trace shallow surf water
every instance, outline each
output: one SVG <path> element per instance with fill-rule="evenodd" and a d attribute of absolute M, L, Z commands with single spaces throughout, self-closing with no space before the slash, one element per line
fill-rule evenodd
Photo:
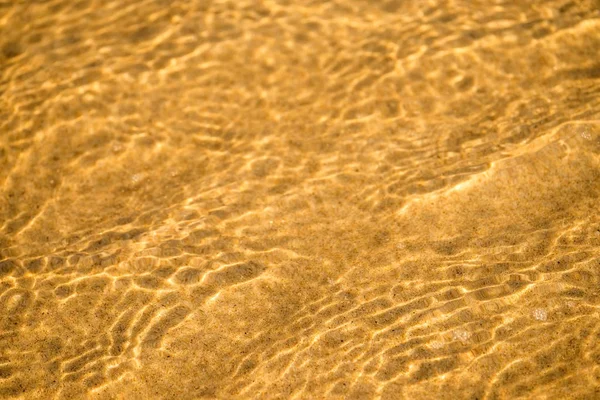
<path fill-rule="evenodd" d="M 324 399 L 429 399 L 600 398 L 600 3 L 596 1 L 298 1 L 74 1 L 0 1 L 0 398 L 47 399 Z"/>

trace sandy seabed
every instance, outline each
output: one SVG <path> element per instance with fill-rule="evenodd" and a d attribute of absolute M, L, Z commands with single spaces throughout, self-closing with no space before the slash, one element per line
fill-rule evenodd
<path fill-rule="evenodd" d="M 600 395 L 600 6 L 599 0 L 503 1 L 285 1 L 32 0 L 0 2 L 0 399 L 74 399 L 599 399 Z"/>

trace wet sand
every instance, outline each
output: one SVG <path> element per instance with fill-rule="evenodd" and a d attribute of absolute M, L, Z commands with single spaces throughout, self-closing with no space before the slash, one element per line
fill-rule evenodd
<path fill-rule="evenodd" d="M 529 2 L 417 1 L 72 1 L 0 1 L 0 398 L 45 399 L 599 399 L 600 393 L 600 6 L 598 0 Z"/>

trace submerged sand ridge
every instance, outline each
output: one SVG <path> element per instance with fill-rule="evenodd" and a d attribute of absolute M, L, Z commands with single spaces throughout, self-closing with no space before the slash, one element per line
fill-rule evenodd
<path fill-rule="evenodd" d="M 34 399 L 136 399 L 259 398 L 428 399 L 597 398 L 600 385 L 599 251 L 600 135 L 598 64 L 593 55 L 600 53 L 600 8 L 596 1 L 552 1 L 537 4 L 450 2 L 373 2 L 87 1 L 50 1 L 0 4 L 0 397 Z"/>

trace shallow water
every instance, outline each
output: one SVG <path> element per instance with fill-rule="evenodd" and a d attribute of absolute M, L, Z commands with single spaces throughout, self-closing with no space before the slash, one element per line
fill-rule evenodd
<path fill-rule="evenodd" d="M 600 398 L 600 1 L 585 1 L 339 1 L 0 1 L 0 398 L 205 399 L 427 399 Z"/>

